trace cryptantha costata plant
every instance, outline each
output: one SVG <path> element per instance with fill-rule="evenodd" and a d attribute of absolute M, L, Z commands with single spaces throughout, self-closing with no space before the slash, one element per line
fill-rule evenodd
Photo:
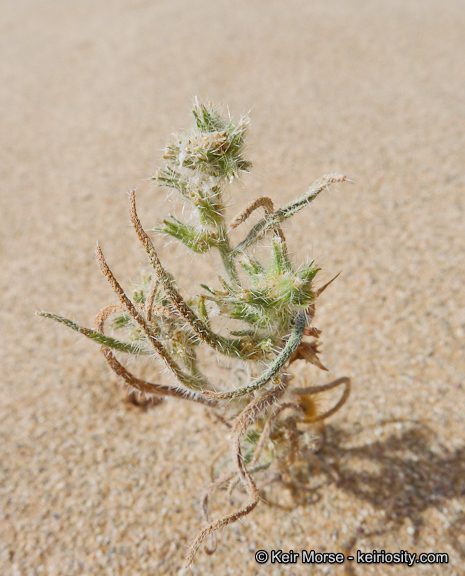
<path fill-rule="evenodd" d="M 181 294 L 176 280 L 161 263 L 151 237 L 143 227 L 137 214 L 135 191 L 129 193 L 131 222 L 152 266 L 131 299 L 113 274 L 98 245 L 96 255 L 99 266 L 117 296 L 118 302 L 105 307 L 96 316 L 94 329 L 86 328 L 64 317 L 46 312 L 39 313 L 64 324 L 101 345 L 101 351 L 112 370 L 133 390 L 158 399 L 167 396 L 200 403 L 213 412 L 230 437 L 232 461 L 220 471 L 203 495 L 202 506 L 207 524 L 199 533 L 191 545 L 185 565 L 189 566 L 202 543 L 211 535 L 206 551 L 211 553 L 215 548 L 214 531 L 252 512 L 259 502 L 258 479 L 273 470 L 289 471 L 299 455 L 312 448 L 315 437 L 311 427 L 319 423 L 319 433 L 323 433 L 323 422 L 344 404 L 349 394 L 350 382 L 345 376 L 324 385 L 299 388 L 292 385 L 291 365 L 297 360 L 303 360 L 325 370 L 318 357 L 319 330 L 313 325 L 316 301 L 328 284 L 315 288 L 315 278 L 320 268 L 312 261 L 296 265 L 292 261 L 281 225 L 311 203 L 325 189 L 347 179 L 342 174 L 328 174 L 315 181 L 305 194 L 277 209 L 270 197 L 262 196 L 252 201 L 227 225 L 225 199 L 232 183 L 252 166 L 242 155 L 249 119 L 243 116 L 238 122 L 223 116 L 215 106 L 196 101 L 193 108 L 194 124 L 190 131 L 174 137 L 165 150 L 166 165 L 153 177 L 156 185 L 177 191 L 190 213 L 188 223 L 171 216 L 151 232 L 174 238 L 196 254 L 218 250 L 224 269 L 223 275 L 200 284 L 198 294 Z M 247 369 L 248 382 L 240 382 L 237 369 L 227 386 L 219 387 L 217 380 L 210 380 L 201 361 L 201 347 L 206 347 Z M 173 377 L 170 384 L 153 383 L 139 378 L 127 369 L 122 360 L 123 355 L 151 355 L 161 359 Z M 209 496 L 215 489 L 228 488 L 230 494 L 236 485 L 242 485 L 248 500 L 241 508 L 212 522 L 207 505 Z M 245 235 L 235 247 L 230 238 L 230 231 L 242 224 L 257 209 L 263 210 L 263 216 Z M 340 398 L 333 407 L 324 411 L 315 397 L 340 385 L 343 389 Z M 125 334 L 120 338 L 105 335 L 106 321 L 111 321 L 113 332 Z M 260 260 L 255 249 L 260 244 Z"/>

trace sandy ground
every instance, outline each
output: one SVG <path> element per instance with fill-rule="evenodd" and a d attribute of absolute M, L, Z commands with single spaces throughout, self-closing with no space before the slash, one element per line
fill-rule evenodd
<path fill-rule="evenodd" d="M 4 0 L 0 8 L 1 334 L 0 574 L 7 576 L 54 575 L 176 575 L 188 546 L 202 524 L 198 500 L 217 449 L 228 444 L 223 430 L 206 419 L 203 407 L 171 401 L 146 411 L 124 402 L 125 395 L 93 344 L 65 328 L 33 316 L 34 309 L 52 310 L 89 325 L 99 308 L 115 299 L 93 260 L 94 243 L 98 238 L 116 274 L 127 288 L 147 262 L 129 225 L 126 192 L 137 185 L 141 218 L 150 227 L 171 209 L 161 192 L 146 181 L 161 162 L 162 149 L 171 132 L 187 126 L 193 95 L 225 103 L 236 116 L 250 110 L 252 120 L 248 148 L 255 169 L 233 190 L 231 216 L 252 197 L 266 193 L 279 205 L 304 192 L 313 179 L 329 171 L 343 172 L 356 181 L 324 195 L 285 229 L 297 261 L 311 255 L 323 266 L 326 279 L 343 272 L 321 300 L 316 323 L 323 331 L 323 361 L 330 369 L 329 376 L 310 368 L 309 377 L 318 383 L 347 374 L 354 381 L 350 402 L 331 421 L 321 462 L 339 474 L 338 482 L 320 474 L 316 492 L 295 495 L 276 484 L 253 515 L 222 531 L 216 555 L 198 554 L 194 574 L 243 575 L 463 575 L 465 568 L 465 446 L 464 442 L 465 226 L 465 13 L 462 0 L 402 0 L 224 1 L 82 0 L 78 2 Z M 253 553 L 260 549 L 336 551 L 443 552 L 449 555 L 448 565 L 395 566 L 346 563 L 341 566 L 256 564 Z M 192 265 L 173 244 L 165 248 L 159 243 L 161 257 L 185 288 L 217 276 L 216 262 L 201 257 Z M 222 493 L 212 502 L 215 517 L 226 507 Z"/>

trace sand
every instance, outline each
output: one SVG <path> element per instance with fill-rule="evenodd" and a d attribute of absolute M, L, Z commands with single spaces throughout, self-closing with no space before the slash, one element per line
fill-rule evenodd
<path fill-rule="evenodd" d="M 230 216 L 257 195 L 268 194 L 278 206 L 303 193 L 314 179 L 329 171 L 343 172 L 354 181 L 322 195 L 285 230 L 297 262 L 311 256 L 323 267 L 323 279 L 342 272 L 320 301 L 315 325 L 322 329 L 323 356 L 329 375 L 310 367 L 309 378 L 317 384 L 347 374 L 354 387 L 348 404 L 329 421 L 327 445 L 318 458 L 335 476 L 314 473 L 315 491 L 293 495 L 288 488 L 273 485 L 255 513 L 221 532 L 216 555 L 198 554 L 193 573 L 209 575 L 394 574 L 462 575 L 465 558 L 465 447 L 464 443 L 465 359 L 465 199 L 465 14 L 461 0 L 375 0 L 365 3 L 350 0 L 206 2 L 127 0 L 69 2 L 5 0 L 0 9 L 1 329 L 2 335 L 0 429 L 0 573 L 6 576 L 54 575 L 177 575 L 188 546 L 203 523 L 198 499 L 210 476 L 210 465 L 219 447 L 228 450 L 226 432 L 206 418 L 204 407 L 172 400 L 145 410 L 124 401 L 125 394 L 93 343 L 59 325 L 33 315 L 35 310 L 51 310 L 90 325 L 97 310 L 116 299 L 95 264 L 93 250 L 97 239 L 119 279 L 128 288 L 147 263 L 129 223 L 126 191 L 137 186 L 141 219 L 151 228 L 172 206 L 148 180 L 162 161 L 162 149 L 171 132 L 186 127 L 193 96 L 224 103 L 235 116 L 251 111 L 248 155 L 255 168 L 232 190 Z M 346 561 L 343 565 L 256 564 L 253 553 L 260 549 L 350 552 L 375 550 L 448 553 L 448 565 L 372 565 Z M 217 275 L 217 262 L 201 256 L 193 262 L 175 245 L 158 241 L 159 254 L 185 290 Z M 211 506 L 215 517 L 230 508 L 221 492 Z"/>

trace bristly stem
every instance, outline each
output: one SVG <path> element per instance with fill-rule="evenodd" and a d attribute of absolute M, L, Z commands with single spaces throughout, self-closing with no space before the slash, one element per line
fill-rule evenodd
<path fill-rule="evenodd" d="M 241 509 L 211 523 L 199 533 L 191 545 L 189 552 L 185 559 L 184 568 L 187 569 L 191 564 L 200 546 L 208 536 L 220 528 L 234 522 L 250 513 L 257 505 L 259 501 L 259 491 L 243 460 L 240 442 L 247 430 L 260 414 L 270 407 L 284 392 L 288 385 L 287 381 L 281 383 L 281 386 L 264 394 L 258 398 L 253 399 L 237 417 L 231 435 L 231 445 L 233 457 L 239 475 L 249 497 L 249 503 Z"/>
<path fill-rule="evenodd" d="M 131 219 L 138 236 L 146 251 L 158 279 L 165 291 L 168 298 L 181 316 L 190 326 L 199 339 L 221 353 L 236 357 L 246 358 L 247 357 L 242 351 L 242 341 L 237 339 L 229 339 L 218 335 L 211 331 L 209 327 L 201 320 L 196 315 L 187 304 L 179 293 L 159 260 L 152 242 L 143 228 L 137 215 L 135 199 L 135 191 L 133 190 L 129 193 L 130 203 Z"/>
<path fill-rule="evenodd" d="M 155 351 L 163 360 L 167 366 L 180 381 L 189 388 L 198 389 L 208 385 L 207 381 L 203 381 L 198 377 L 194 377 L 183 372 L 153 332 L 146 320 L 126 295 L 124 291 L 114 276 L 107 264 L 100 247 L 97 244 L 95 252 L 97 260 L 103 273 L 119 298 L 123 307 L 131 317 L 139 326 L 146 336 Z"/>
<path fill-rule="evenodd" d="M 318 394 L 330 390 L 339 386 L 344 385 L 344 391 L 341 397 L 333 407 L 324 412 L 313 417 L 312 422 L 322 421 L 328 418 L 337 412 L 346 402 L 350 394 L 351 386 L 351 380 L 347 377 L 342 377 L 324 385 L 308 387 L 306 388 L 294 388 L 292 393 L 298 396 L 303 395 L 309 395 Z"/>
<path fill-rule="evenodd" d="M 239 278 L 237 273 L 228 235 L 224 226 L 222 226 L 220 233 L 221 240 L 218 244 L 218 249 L 225 269 L 231 282 L 235 285 L 239 285 Z"/>
<path fill-rule="evenodd" d="M 317 197 L 319 193 L 328 187 L 331 183 L 342 182 L 346 179 L 346 176 L 341 174 L 327 174 L 313 183 L 306 194 L 298 198 L 272 213 L 267 215 L 254 226 L 243 241 L 231 252 L 235 255 L 253 245 L 264 236 L 269 231 L 277 228 L 284 220 L 293 216 Z"/>
<path fill-rule="evenodd" d="M 136 377 L 127 370 L 117 359 L 109 348 L 102 344 L 101 351 L 109 366 L 128 386 L 137 391 L 146 395 L 165 396 L 170 396 L 193 401 L 208 405 L 215 405 L 215 402 L 205 398 L 204 396 L 192 390 L 152 383 Z M 95 325 L 98 332 L 103 336 L 104 334 L 104 327 L 106 319 L 112 314 L 122 310 L 122 305 L 109 305 L 101 310 L 95 319 Z"/>
<path fill-rule="evenodd" d="M 265 213 L 267 217 L 274 213 L 274 205 L 272 200 L 269 197 L 263 196 L 254 200 L 247 205 L 240 214 L 235 217 L 230 224 L 230 229 L 234 229 L 247 219 L 254 211 L 261 207 L 265 208 Z M 278 224 L 275 228 L 277 234 L 283 242 L 287 242 L 286 241 L 284 234 L 280 225 Z"/>

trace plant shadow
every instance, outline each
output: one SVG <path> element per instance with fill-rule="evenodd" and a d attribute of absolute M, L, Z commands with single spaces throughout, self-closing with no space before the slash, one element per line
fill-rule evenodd
<path fill-rule="evenodd" d="M 342 491 L 360 501 L 367 503 L 376 510 L 383 511 L 383 527 L 370 534 L 383 534 L 400 529 L 406 520 L 410 520 L 414 529 L 413 538 L 416 543 L 424 521 L 424 512 L 429 509 L 447 507 L 447 501 L 465 496 L 465 445 L 453 450 L 438 443 L 432 430 L 423 424 L 409 420 L 392 420 L 376 424 L 381 439 L 354 446 L 347 446 L 347 438 L 355 444 L 356 434 L 348 437 L 347 430 L 328 426 L 327 440 L 323 450 L 317 456 L 319 464 L 318 477 L 323 473 Z M 315 481 L 315 464 L 308 467 L 307 486 L 303 487 L 303 482 L 296 482 L 291 491 L 295 504 L 314 504 L 318 499 L 317 493 L 329 482 L 320 482 L 311 489 L 311 480 Z M 461 558 L 465 560 L 465 543 L 460 539 L 465 529 L 465 513 L 459 512 L 449 519 L 450 523 L 445 535 L 448 542 Z M 362 433 L 368 433 L 366 427 Z M 392 432 L 385 431 L 392 427 Z"/>

